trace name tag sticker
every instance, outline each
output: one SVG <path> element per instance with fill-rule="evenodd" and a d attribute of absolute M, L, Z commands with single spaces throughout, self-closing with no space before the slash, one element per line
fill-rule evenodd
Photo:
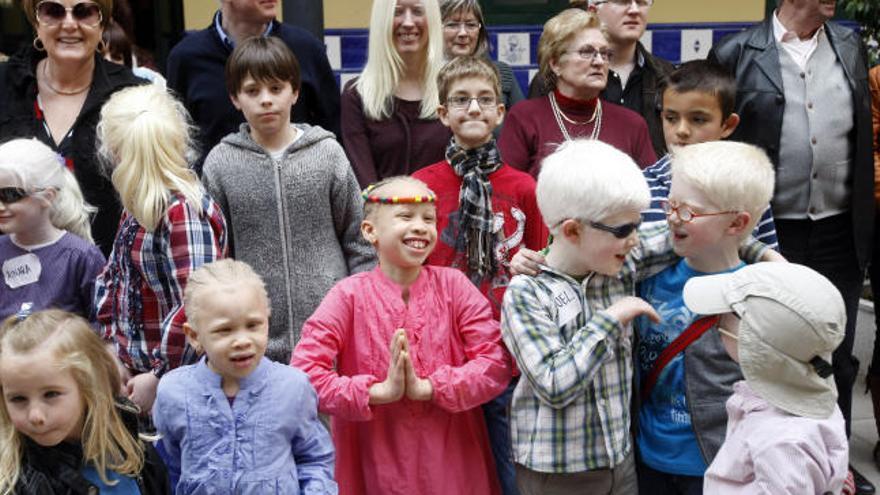
<path fill-rule="evenodd" d="M 557 310 L 557 323 L 561 326 L 566 324 L 579 315 L 582 310 L 581 303 L 577 293 L 568 284 L 560 283 L 556 283 L 551 288 L 551 294 L 552 300 Z"/>
<path fill-rule="evenodd" d="M 37 282 L 39 280 L 41 272 L 41 264 L 38 256 L 32 253 L 28 253 L 5 261 L 2 266 L 4 280 L 7 286 L 14 289 Z"/>

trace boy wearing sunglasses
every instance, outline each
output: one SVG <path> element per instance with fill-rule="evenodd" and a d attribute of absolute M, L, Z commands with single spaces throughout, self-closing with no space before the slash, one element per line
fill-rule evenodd
<path fill-rule="evenodd" d="M 522 495 L 566 493 L 636 493 L 636 472 L 630 428 L 633 368 L 631 321 L 640 314 L 659 322 L 658 313 L 645 301 L 634 296 L 635 283 L 668 267 L 677 261 L 666 221 L 640 226 L 640 213 L 648 204 L 651 195 L 633 159 L 611 146 L 597 141 L 577 140 L 566 143 L 544 160 L 536 191 L 539 209 L 554 238 L 541 271 L 534 276 L 515 276 L 505 293 L 502 311 L 502 334 L 522 373 L 511 402 L 512 432 L 518 485 Z M 752 243 L 745 257 L 755 261 L 765 248 L 761 243 Z"/>
<path fill-rule="evenodd" d="M 724 437 L 726 420 L 724 404 L 732 392 L 732 384 L 741 378 L 737 365 L 727 357 L 717 332 L 709 331 L 717 325 L 717 320 L 701 318 L 684 305 L 682 293 L 685 283 L 693 277 L 734 271 L 744 266 L 739 256 L 739 248 L 766 209 L 773 191 L 774 174 L 772 165 L 764 152 L 753 146 L 742 143 L 715 141 L 678 149 L 672 159 L 672 180 L 668 198 L 661 203 L 667 217 L 675 253 L 683 259 L 644 281 L 639 288 L 640 297 L 657 310 L 659 321 L 641 317 L 635 321 L 638 339 L 636 358 L 639 403 L 637 442 L 639 484 L 642 490 L 658 495 L 701 494 L 703 487 L 703 474 L 719 449 Z"/>

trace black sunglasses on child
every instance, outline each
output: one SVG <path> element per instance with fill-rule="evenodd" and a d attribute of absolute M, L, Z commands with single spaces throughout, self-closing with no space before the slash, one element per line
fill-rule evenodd
<path fill-rule="evenodd" d="M 101 23 L 102 19 L 102 13 L 99 5 L 93 2 L 81 2 L 76 4 L 72 7 L 66 7 L 62 4 L 58 2 L 50 0 L 46 0 L 37 4 L 36 9 L 36 18 L 40 23 L 48 25 L 56 25 L 62 23 L 66 17 L 69 11 L 72 15 L 73 19 L 78 23 L 89 26 L 95 26 Z"/>
<path fill-rule="evenodd" d="M 639 226 L 641 222 L 628 223 L 615 226 L 611 226 L 600 222 L 590 221 L 589 220 L 588 225 L 593 228 L 610 233 L 616 238 L 620 239 L 624 239 L 631 235 Z"/>
<path fill-rule="evenodd" d="M 2 187 L 0 190 L 0 202 L 7 204 L 14 203 L 19 201 L 25 198 L 29 195 L 25 189 L 17 187 Z"/>

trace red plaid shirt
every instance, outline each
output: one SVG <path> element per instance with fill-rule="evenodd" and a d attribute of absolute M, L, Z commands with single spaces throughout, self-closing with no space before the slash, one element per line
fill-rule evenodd
<path fill-rule="evenodd" d="M 182 327 L 186 320 L 183 301 L 183 293 L 190 273 L 201 265 L 225 257 L 227 252 L 227 233 L 225 221 L 220 208 L 206 193 L 202 198 L 201 215 L 178 194 L 173 198 L 155 231 L 147 231 L 127 210 L 123 214 L 108 263 L 98 277 L 96 283 L 95 305 L 103 339 L 114 342 L 118 356 L 126 367 L 137 372 L 153 372 L 159 376 L 180 365 L 195 362 L 196 357 L 187 345 Z"/>

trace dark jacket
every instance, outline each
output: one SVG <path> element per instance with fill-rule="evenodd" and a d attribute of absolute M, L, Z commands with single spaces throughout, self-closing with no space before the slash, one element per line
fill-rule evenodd
<path fill-rule="evenodd" d="M 167 65 L 167 84 L 182 100 L 196 125 L 200 127 L 200 142 L 204 156 L 228 134 L 236 132 L 245 119 L 242 113 L 233 106 L 225 82 L 225 64 L 233 49 L 220 38 L 213 20 L 207 28 L 188 34 L 171 50 Z M 324 44 L 304 29 L 273 20 L 270 34 L 281 39 L 296 56 L 300 68 L 301 84 L 299 97 L 291 113 L 292 120 L 320 126 L 340 136 L 340 99 L 338 86 L 326 55 Z"/>
<path fill-rule="evenodd" d="M 92 84 L 85 102 L 73 126 L 73 150 L 70 156 L 64 157 L 73 163 L 74 173 L 87 202 L 99 209 L 92 221 L 92 235 L 106 257 L 110 254 L 122 208 L 115 191 L 97 158 L 95 138 L 101 107 L 116 90 L 146 82 L 123 66 L 106 61 L 97 54 Z M 23 137 L 36 137 L 57 151 L 57 146 L 44 130 L 35 113 L 35 104 L 37 92 L 36 65 L 46 55 L 28 46 L 0 65 L 0 141 Z"/>
<path fill-rule="evenodd" d="M 664 134 L 661 120 L 662 96 L 661 86 L 666 76 L 674 70 L 674 66 L 667 61 L 651 54 L 639 41 L 636 47 L 636 57 L 643 56 L 645 64 L 641 69 L 641 108 L 627 107 L 641 115 L 646 120 L 656 156 L 661 157 L 667 154 Z M 535 75 L 530 84 L 528 98 L 534 98 L 547 95 L 548 93 L 543 77 L 540 72 Z M 618 100 L 612 103 L 619 104 Z M 604 100 L 604 92 L 601 96 Z"/>
<path fill-rule="evenodd" d="M 739 33 L 729 36 L 713 47 L 708 59 L 719 63 L 735 75 L 738 88 L 736 106 L 741 122 L 730 139 L 760 146 L 767 152 L 775 166 L 779 163 L 779 148 L 785 100 L 779 56 L 773 31 L 772 16 L 765 21 Z M 874 224 L 874 171 L 872 158 L 871 114 L 866 51 L 857 34 L 851 30 L 832 22 L 825 22 L 825 29 L 830 43 L 844 71 L 851 88 L 855 121 L 850 138 L 853 144 L 851 197 L 851 210 L 855 248 L 860 266 L 864 268 L 870 259 Z"/>
<path fill-rule="evenodd" d="M 80 446 L 63 443 L 53 447 L 42 447 L 26 438 L 25 447 L 20 477 L 13 492 L 17 495 L 90 495 L 98 493 L 98 488 L 93 485 L 80 474 L 83 462 L 83 454 Z M 145 495 L 162 495 L 171 493 L 166 467 L 151 444 L 145 442 L 145 459 L 144 466 L 137 479 L 141 493 Z M 118 399 L 117 408 L 132 436 L 137 436 L 137 419 L 135 406 L 125 399 Z"/>

